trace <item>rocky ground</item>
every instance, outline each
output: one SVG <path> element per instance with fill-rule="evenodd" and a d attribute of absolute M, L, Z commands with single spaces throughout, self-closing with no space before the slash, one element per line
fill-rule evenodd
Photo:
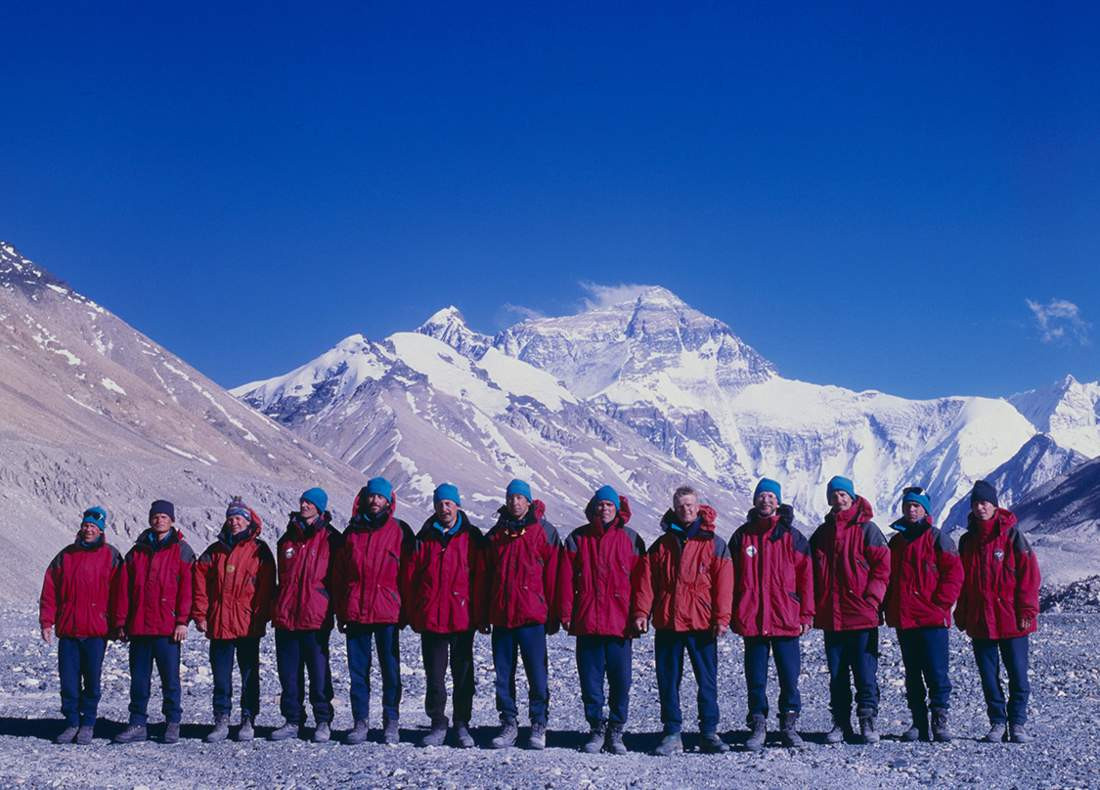
<path fill-rule="evenodd" d="M 1100 614 L 1044 614 L 1032 653 L 1032 721 L 1039 740 L 1026 746 L 977 743 L 987 727 L 978 679 L 966 638 L 952 633 L 954 695 L 952 718 L 957 737 L 951 745 L 903 744 L 896 737 L 907 723 L 899 652 L 892 631 L 883 628 L 881 669 L 883 742 L 875 746 L 821 744 L 821 734 L 828 725 L 827 682 L 820 631 L 804 639 L 803 716 L 800 727 L 813 744 L 799 754 L 772 744 L 759 756 L 741 751 L 745 698 L 739 640 L 726 637 L 721 646 L 722 730 L 736 750 L 721 757 L 690 752 L 669 759 L 648 756 L 660 729 L 650 636 L 636 645 L 628 757 L 581 755 L 577 750 L 584 726 L 576 680 L 572 639 L 559 634 L 551 639 L 552 708 L 549 748 L 540 754 L 520 748 L 501 751 L 419 747 L 415 744 L 427 723 L 423 710 L 424 681 L 415 634 L 404 632 L 405 699 L 401 746 L 314 744 L 305 741 L 204 744 L 201 739 L 209 727 L 211 682 L 204 639 L 192 632 L 184 647 L 184 741 L 172 747 L 153 742 L 119 747 L 107 742 L 126 719 L 128 680 L 124 645 L 109 646 L 97 738 L 93 747 L 55 746 L 49 741 L 61 726 L 56 675 L 56 647 L 41 643 L 33 611 L 8 608 L 0 621 L 0 786 L 328 787 L 338 785 L 404 787 L 616 786 L 665 787 L 761 786 L 830 787 L 990 786 L 995 787 L 1100 787 L 1100 737 L 1093 723 L 1100 718 L 1100 668 L 1094 658 Z M 478 682 L 473 734 L 484 748 L 496 725 L 488 637 L 477 637 Z M 262 733 L 279 723 L 272 637 L 264 642 Z M 343 638 L 333 639 L 337 713 L 336 730 L 351 726 Z M 692 721 L 695 689 L 689 673 L 684 682 L 685 720 Z M 149 710 L 159 711 L 158 695 Z"/>

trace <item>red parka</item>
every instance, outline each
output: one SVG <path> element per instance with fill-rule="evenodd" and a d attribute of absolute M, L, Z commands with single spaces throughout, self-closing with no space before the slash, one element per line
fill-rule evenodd
<path fill-rule="evenodd" d="M 601 523 L 596 512 L 596 499 L 590 500 L 585 512 L 589 522 L 573 531 L 566 540 L 559 573 L 558 606 L 562 623 L 571 634 L 633 638 L 638 635 L 633 620 L 648 616 L 645 601 L 641 599 L 647 585 L 648 566 L 645 545 L 640 536 L 626 525 L 630 517 L 629 502 L 625 496 L 620 496 L 620 509 L 614 520 L 606 526 Z"/>
<path fill-rule="evenodd" d="M 674 529 L 675 515 L 670 509 L 664 516 L 660 524 L 663 533 L 650 547 L 647 553 L 648 570 L 638 602 L 638 608 L 644 611 L 652 610 L 652 625 L 657 629 L 685 632 L 709 630 L 718 626 L 728 627 L 730 623 L 733 581 L 733 569 L 729 551 L 724 540 L 715 535 L 716 512 L 709 506 L 703 505 L 699 508 L 697 532 L 689 538 L 683 530 Z"/>
<path fill-rule="evenodd" d="M 445 634 L 457 633 L 483 627 L 487 619 L 487 586 L 486 570 L 488 545 L 485 537 L 464 512 L 459 510 L 459 529 L 451 536 L 434 527 L 435 516 L 427 519 L 417 535 L 406 588 L 407 592 L 406 616 L 414 631 Z"/>
<path fill-rule="evenodd" d="M 259 538 L 263 521 L 251 510 L 250 525 L 236 537 L 227 525 L 223 527 L 218 540 L 208 547 L 193 566 L 193 597 L 191 619 L 197 623 L 205 623 L 205 633 L 209 639 L 226 640 L 263 637 L 271 617 L 275 594 L 275 560 L 266 542 Z"/>
<path fill-rule="evenodd" d="M 954 541 L 945 533 L 933 526 L 928 517 L 917 525 L 909 525 L 903 518 L 892 525 L 898 532 L 889 541 L 891 556 L 891 576 L 887 594 L 885 615 L 887 624 L 899 630 L 926 627 L 946 627 L 950 625 L 950 612 L 959 596 L 963 583 L 963 570 Z"/>
<path fill-rule="evenodd" d="M 358 499 L 353 506 L 354 515 L 343 534 L 343 539 L 336 553 L 333 569 L 336 620 L 341 624 L 402 624 L 402 584 L 415 549 L 415 536 L 408 524 L 395 518 L 396 500 L 392 495 L 384 522 L 373 524 L 365 513 L 360 513 Z"/>
<path fill-rule="evenodd" d="M 880 624 L 880 613 L 890 576 L 890 552 L 882 532 L 871 519 L 873 514 L 871 504 L 862 497 L 857 497 L 852 506 L 839 513 L 830 512 L 809 540 L 813 554 L 815 587 L 815 627 L 828 631 L 842 631 L 874 628 Z"/>
<path fill-rule="evenodd" d="M 109 635 L 110 627 L 109 617 L 115 603 L 122 560 L 120 553 L 102 538 L 91 546 L 84 546 L 78 534 L 76 542 L 68 546 L 56 555 L 45 572 L 40 599 L 40 624 L 42 628 L 54 627 L 57 636 L 74 638 L 105 637 Z"/>
<path fill-rule="evenodd" d="M 967 530 L 960 539 L 959 552 L 966 578 L 955 611 L 955 623 L 972 638 L 989 639 L 1007 639 L 1025 635 L 1036 631 L 1039 606 L 1040 571 L 1036 557 L 1024 535 L 1019 529 L 1014 514 L 999 507 L 990 522 L 982 522 L 971 514 Z M 1031 622 L 1026 628 L 1019 628 L 1019 622 L 1025 619 Z"/>
<path fill-rule="evenodd" d="M 754 509 L 749 511 L 746 523 L 736 530 L 730 540 L 733 571 L 733 631 L 745 637 L 785 637 L 800 636 L 803 627 L 812 624 L 815 609 L 813 565 L 809 542 L 793 524 L 793 509 L 784 503 L 773 516 L 760 517 Z"/>
<path fill-rule="evenodd" d="M 547 624 L 551 632 L 557 630 L 559 617 L 554 605 L 562 543 L 556 528 L 544 518 L 545 504 L 537 499 L 532 501 L 523 524 L 516 524 L 505 507 L 500 508 L 498 523 L 488 532 L 488 621 L 490 625 L 511 628 L 538 623 Z"/>
<path fill-rule="evenodd" d="M 192 564 L 196 557 L 178 529 L 172 528 L 163 541 L 158 541 L 152 529 L 144 530 L 126 556 L 120 571 L 120 588 L 112 618 L 112 624 L 115 628 L 124 626 L 127 636 L 171 636 L 177 626 L 189 623 L 192 601 Z"/>
<path fill-rule="evenodd" d="M 278 584 L 272 620 L 274 628 L 292 631 L 306 631 L 331 629 L 333 624 L 333 607 L 331 597 L 331 570 L 333 559 L 341 541 L 341 535 L 331 524 L 331 514 L 327 511 L 310 526 L 296 513 L 292 513 L 286 530 L 277 542 L 276 557 L 278 572 Z"/>

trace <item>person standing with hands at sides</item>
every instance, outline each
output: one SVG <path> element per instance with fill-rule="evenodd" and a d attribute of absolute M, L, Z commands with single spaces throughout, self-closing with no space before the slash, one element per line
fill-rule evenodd
<path fill-rule="evenodd" d="M 498 510 L 498 521 L 488 534 L 488 618 L 492 631 L 492 644 L 496 683 L 496 703 L 502 724 L 501 731 L 490 743 L 494 749 L 514 746 L 518 736 L 516 690 L 517 658 L 522 657 L 528 684 L 529 713 L 531 722 L 529 746 L 535 750 L 544 749 L 549 704 L 547 634 L 558 632 L 558 614 L 553 608 L 559 561 L 562 544 L 556 528 L 546 519 L 544 502 L 533 498 L 530 484 L 515 478 L 507 485 L 505 505 Z"/>
<path fill-rule="evenodd" d="M 94 506 L 84 511 L 75 541 L 57 554 L 45 572 L 39 603 L 39 616 L 42 639 L 49 645 L 56 631 L 58 642 L 58 664 L 64 729 L 53 741 L 59 744 L 76 743 L 82 745 L 91 745 L 101 691 L 101 674 L 107 639 L 110 631 L 109 614 L 118 590 L 118 580 L 122 559 L 118 551 L 104 540 L 108 513 L 103 507 Z"/>
<path fill-rule="evenodd" d="M 814 594 L 813 567 L 809 542 L 793 525 L 793 509 L 782 501 L 780 483 L 764 477 L 754 491 L 754 507 L 749 511 L 746 523 L 737 529 L 729 542 L 734 570 L 733 629 L 743 637 L 745 674 L 747 687 L 749 737 L 745 745 L 749 751 L 761 751 L 765 745 L 768 708 L 767 689 L 769 652 L 773 657 L 779 682 L 778 707 L 782 745 L 801 749 L 805 744 L 795 727 L 802 707 L 798 681 L 801 670 L 800 638 L 809 632 L 814 617 Z"/>
<path fill-rule="evenodd" d="M 269 740 L 279 741 L 298 736 L 305 719 L 305 672 L 309 673 L 309 697 L 316 725 L 312 739 L 314 743 L 327 743 L 331 738 L 331 724 L 334 713 L 332 702 L 334 696 L 330 665 L 330 642 L 333 620 L 331 567 L 335 553 L 341 542 L 340 533 L 331 525 L 332 515 L 327 509 L 328 495 L 323 489 L 314 487 L 304 492 L 300 498 L 298 511 L 291 513 L 287 528 L 276 544 L 278 583 L 272 620 L 276 639 L 276 660 L 281 688 L 280 709 L 285 723 L 270 733 Z"/>
<path fill-rule="evenodd" d="M 650 584 L 639 598 L 638 607 L 646 611 L 652 610 L 652 623 L 655 630 L 655 660 L 664 736 L 655 749 L 657 755 L 666 756 L 683 750 L 680 694 L 685 650 L 689 657 L 698 688 L 697 702 L 700 732 L 700 750 L 705 753 L 723 753 L 729 748 L 718 736 L 719 711 L 717 682 L 718 638 L 729 630 L 734 572 L 725 540 L 715 535 L 716 512 L 711 506 L 699 503 L 698 493 L 690 486 L 681 486 L 674 492 L 671 509 L 666 512 L 660 523 L 662 534 L 649 548 L 647 556 Z"/>
<path fill-rule="evenodd" d="M 886 623 L 895 628 L 904 665 L 907 702 L 912 715 L 912 724 L 900 738 L 905 742 L 934 740 L 948 743 L 951 739 L 948 721 L 948 713 L 951 685 L 948 672 L 949 658 L 949 628 L 952 608 L 959 596 L 963 582 L 963 569 L 953 539 L 932 524 L 930 499 L 921 487 L 904 488 L 902 503 L 903 516 L 891 525 L 897 532 L 888 542 L 891 553 L 891 578 L 886 600 Z"/>
<path fill-rule="evenodd" d="M 469 730 L 475 686 L 473 643 L 475 629 L 489 630 L 485 619 L 485 571 L 487 544 L 484 536 L 461 508 L 460 492 L 454 484 L 442 483 L 433 492 L 434 513 L 424 522 L 418 534 L 412 560 L 409 564 L 407 615 L 412 628 L 420 634 L 426 677 L 425 709 L 431 721 L 431 729 L 422 740 L 422 746 L 441 746 L 446 739 L 448 726 L 445 677 L 449 659 L 453 686 L 453 739 L 459 748 L 472 748 L 475 744 Z"/>
<path fill-rule="evenodd" d="M 386 478 L 374 477 L 360 490 L 353 504 L 352 515 L 337 553 L 333 569 L 336 615 L 340 630 L 346 635 L 352 711 L 354 727 L 347 735 L 346 742 L 353 745 L 364 743 L 368 739 L 372 642 L 377 651 L 382 684 L 383 743 L 394 746 L 399 740 L 399 711 L 402 692 L 399 633 L 403 625 L 401 583 L 414 550 L 415 537 L 409 525 L 395 517 L 396 500 L 391 483 Z"/>
<path fill-rule="evenodd" d="M 856 494 L 851 479 L 835 475 L 827 485 L 827 496 L 831 509 L 810 539 L 814 565 L 815 587 L 815 626 L 824 630 L 825 649 L 830 677 L 830 704 L 834 726 L 826 735 L 826 743 L 837 743 L 852 735 L 850 718 L 852 697 L 849 675 L 854 676 L 856 691 L 855 698 L 862 742 L 870 744 L 879 742 L 876 721 L 879 701 L 878 670 L 880 613 L 890 576 L 890 552 L 882 532 L 872 520 L 873 512 L 869 502 Z"/>
<path fill-rule="evenodd" d="M 1037 630 L 1038 600 L 1041 580 L 1037 559 L 1011 511 L 999 507 L 996 489 L 987 481 L 979 481 L 973 486 L 968 526 L 959 543 L 959 551 L 965 575 L 964 585 L 955 612 L 956 625 L 970 636 L 981 679 L 991 729 L 981 740 L 988 742 L 1026 743 L 1035 739 L 1027 728 L 1030 687 L 1028 675 L 1029 635 Z M 1006 704 L 1000 673 L 1001 659 L 1005 665 L 1009 682 L 1009 696 Z"/>
<path fill-rule="evenodd" d="M 586 524 L 574 530 L 566 540 L 559 574 L 558 595 L 562 626 L 577 639 L 577 663 L 585 714 L 591 730 L 583 749 L 586 753 L 596 753 L 603 749 L 614 754 L 626 754 L 623 731 L 629 713 L 629 694 L 632 677 L 632 639 L 648 629 L 647 611 L 653 596 L 648 590 L 648 566 L 644 541 L 627 525 L 631 514 L 628 500 L 606 484 L 596 491 L 585 508 Z M 610 690 L 609 717 L 604 716 L 604 682 L 605 676 Z"/>
<path fill-rule="evenodd" d="M 167 721 L 162 743 L 173 744 L 179 741 L 182 712 L 182 697 L 180 679 L 181 642 L 186 638 L 192 603 L 192 563 L 196 557 L 180 531 L 174 527 L 175 507 L 165 499 L 152 502 L 149 513 L 150 528 L 142 532 L 126 556 L 120 574 L 120 593 L 117 597 L 112 621 L 118 637 L 129 639 L 129 662 L 131 681 L 128 727 L 114 738 L 115 743 L 133 743 L 147 740 L 147 709 L 150 695 L 152 670 L 155 662 L 162 684 L 163 712 Z"/>
<path fill-rule="evenodd" d="M 239 668 L 241 688 L 239 741 L 251 741 L 254 736 L 254 723 L 260 704 L 259 655 L 260 643 L 271 615 L 275 586 L 275 560 L 267 543 L 260 538 L 263 520 L 239 497 L 234 497 L 226 509 L 226 519 L 217 540 L 209 546 L 193 565 L 193 599 L 191 617 L 199 631 L 207 635 L 213 678 L 214 727 L 204 740 L 209 743 L 222 742 L 229 736 L 229 718 L 232 707 L 233 669 L 234 657 Z"/>

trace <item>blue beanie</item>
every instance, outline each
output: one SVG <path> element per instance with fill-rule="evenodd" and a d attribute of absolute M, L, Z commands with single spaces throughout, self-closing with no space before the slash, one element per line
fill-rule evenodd
<path fill-rule="evenodd" d="M 854 500 L 856 496 L 853 483 L 850 479 L 838 475 L 830 479 L 827 485 L 827 495 L 831 494 L 835 491 L 841 491 L 845 492 Z"/>
<path fill-rule="evenodd" d="M 304 501 L 314 505 L 322 514 L 327 510 L 328 497 L 327 493 L 320 487 L 314 487 L 306 491 L 299 497 L 299 501 Z"/>
<path fill-rule="evenodd" d="M 618 511 L 621 507 L 621 501 L 615 489 L 609 485 L 604 485 L 595 492 L 594 497 L 594 501 L 609 501 L 613 503 Z"/>
<path fill-rule="evenodd" d="M 226 514 L 226 519 L 235 516 L 241 516 L 250 522 L 252 518 L 252 513 L 249 507 L 243 501 L 241 497 L 238 496 L 233 498 L 227 507 Z"/>
<path fill-rule="evenodd" d="M 175 519 L 175 512 L 173 503 L 165 500 L 157 500 L 152 503 L 149 512 L 149 520 L 151 521 L 155 515 L 162 514 L 166 514 L 174 523 Z"/>
<path fill-rule="evenodd" d="M 931 502 L 929 497 L 922 487 L 909 487 L 904 489 L 902 503 L 903 505 L 908 502 L 913 502 L 921 505 L 930 517 L 932 511 Z"/>
<path fill-rule="evenodd" d="M 433 493 L 433 503 L 437 503 L 443 500 L 448 500 L 453 501 L 456 505 L 461 507 L 461 502 L 459 490 L 456 485 L 449 483 L 443 483 L 436 488 Z"/>
<path fill-rule="evenodd" d="M 778 502 L 782 503 L 781 486 L 777 481 L 767 478 L 762 478 L 756 487 L 753 496 L 754 501 L 762 492 L 770 492 L 774 494 Z"/>
<path fill-rule="evenodd" d="M 974 485 L 971 493 L 970 500 L 971 504 L 982 501 L 988 502 L 997 507 L 999 506 L 996 490 L 993 485 L 984 480 L 979 480 Z"/>
<path fill-rule="evenodd" d="M 388 501 L 392 501 L 393 497 L 393 486 L 385 477 L 374 477 L 369 480 L 364 490 L 366 495 L 380 495 Z"/>
<path fill-rule="evenodd" d="M 91 523 L 95 525 L 102 531 L 106 529 L 107 512 L 103 507 L 97 506 L 93 506 L 84 511 L 82 517 L 81 526 L 85 523 Z"/>
<path fill-rule="evenodd" d="M 517 495 L 521 495 L 526 498 L 529 502 L 533 500 L 532 492 L 529 483 L 520 479 L 513 479 L 508 485 L 506 489 L 506 496 Z"/>

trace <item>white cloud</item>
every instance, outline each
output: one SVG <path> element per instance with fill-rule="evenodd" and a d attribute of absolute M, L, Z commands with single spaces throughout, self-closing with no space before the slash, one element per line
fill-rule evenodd
<path fill-rule="evenodd" d="M 546 314 L 535 309 L 521 305 L 506 303 L 502 305 L 504 312 L 520 316 L 524 320 L 530 320 L 544 318 Z"/>
<path fill-rule="evenodd" d="M 1082 345 L 1089 345 L 1089 332 L 1092 325 L 1081 317 L 1079 306 L 1067 300 L 1054 298 L 1044 305 L 1030 299 L 1025 300 L 1028 307 L 1032 312 L 1041 336 L 1042 342 L 1049 343 L 1059 340 L 1074 340 Z"/>
<path fill-rule="evenodd" d="M 630 284 L 604 285 L 588 281 L 583 281 L 578 284 L 590 295 L 583 300 L 583 309 L 587 310 L 635 301 L 643 292 L 655 286 L 640 284 Z"/>

